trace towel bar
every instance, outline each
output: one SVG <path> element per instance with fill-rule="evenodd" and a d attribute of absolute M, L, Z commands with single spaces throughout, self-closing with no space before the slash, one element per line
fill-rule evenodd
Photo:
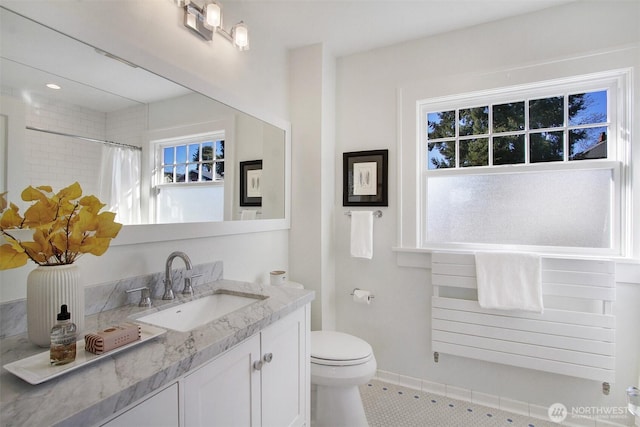
<path fill-rule="evenodd" d="M 383 216 L 383 214 L 381 210 L 377 210 L 373 212 L 373 216 L 379 218 Z M 348 211 L 344 213 L 347 216 L 351 216 L 352 212 L 350 211 Z"/>

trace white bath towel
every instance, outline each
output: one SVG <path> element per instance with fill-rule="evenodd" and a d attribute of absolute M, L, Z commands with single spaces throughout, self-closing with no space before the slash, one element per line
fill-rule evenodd
<path fill-rule="evenodd" d="M 373 211 L 353 211 L 351 214 L 351 253 L 352 257 L 355 257 L 371 259 L 373 255 Z"/>
<path fill-rule="evenodd" d="M 255 220 L 256 218 L 256 213 L 258 213 L 254 210 L 242 210 L 241 213 L 241 220 Z"/>
<path fill-rule="evenodd" d="M 539 256 L 535 254 L 522 253 L 480 252 L 475 254 L 476 266 L 476 273 L 478 292 L 478 300 L 481 307 L 486 308 L 509 310 L 522 310 L 543 313 L 543 306 L 541 276 L 541 261 Z"/>

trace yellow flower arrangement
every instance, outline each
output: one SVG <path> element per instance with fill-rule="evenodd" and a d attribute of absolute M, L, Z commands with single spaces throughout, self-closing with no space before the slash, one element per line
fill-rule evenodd
<path fill-rule="evenodd" d="M 13 203 L 7 204 L 6 193 L 0 194 L 0 231 L 7 243 L 0 246 L 0 271 L 23 266 L 30 259 L 39 265 L 55 265 L 72 264 L 82 254 L 89 253 L 99 256 L 106 252 L 112 239 L 116 237 L 123 225 L 114 221 L 115 212 L 99 212 L 105 205 L 95 196 L 82 196 L 81 186 L 77 182 L 54 194 L 51 186 L 28 187 L 20 194 L 24 202 L 34 202 L 25 212 L 23 218 L 19 212 L 19 208 Z M 12 229 L 34 229 L 33 241 L 22 241 L 10 234 Z"/>

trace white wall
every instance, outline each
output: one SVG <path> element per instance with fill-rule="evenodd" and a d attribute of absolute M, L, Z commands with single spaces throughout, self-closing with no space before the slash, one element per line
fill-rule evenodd
<path fill-rule="evenodd" d="M 252 50 L 238 53 L 228 42 L 216 37 L 213 44 L 203 42 L 186 30 L 182 23 L 182 10 L 172 2 L 151 0 L 86 2 L 64 1 L 3 1 L 3 6 L 123 58 L 184 85 L 263 119 L 287 119 L 288 112 L 287 85 L 287 58 L 284 49 L 269 46 L 268 40 L 251 40 Z M 173 250 L 183 250 L 192 257 L 194 264 L 219 260 L 224 261 L 224 276 L 231 279 L 268 281 L 268 271 L 275 268 L 288 268 L 288 230 L 199 239 L 177 240 L 169 242 L 134 245 L 114 245 L 101 257 L 86 256 L 79 260 L 86 285 L 94 284 L 147 273 L 162 271 L 166 257 Z M 24 298 L 26 277 L 34 265 L 28 265 L 22 268 L 0 272 L 0 302 Z M 224 17 L 229 23 L 238 21 L 243 18 L 230 13 Z M 10 169 L 8 180 L 13 180 Z"/>
<path fill-rule="evenodd" d="M 386 148 L 390 149 L 389 208 L 383 208 L 384 217 L 374 220 L 374 256 L 372 261 L 349 258 L 349 220 L 342 215 L 345 208 L 341 207 L 342 177 L 339 171 L 336 180 L 336 225 L 335 232 L 337 319 L 337 329 L 360 336 L 372 344 L 380 369 L 396 373 L 541 405 L 563 402 L 566 406 L 625 406 L 624 389 L 637 382 L 640 365 L 640 337 L 637 327 L 640 322 L 640 276 L 638 265 L 621 266 L 632 274 L 618 280 L 636 283 L 617 283 L 618 300 L 613 311 L 617 316 L 617 377 L 610 396 L 603 396 L 598 383 L 443 355 L 439 364 L 434 364 L 430 346 L 430 297 L 432 293 L 428 255 L 409 255 L 392 251 L 402 236 L 411 235 L 412 224 L 399 229 L 399 215 L 415 214 L 414 206 L 408 200 L 415 199 L 416 129 L 416 100 L 479 89 L 478 84 L 484 89 L 622 67 L 635 66 L 634 97 L 637 104 L 640 82 L 638 78 L 640 33 L 638 27 L 640 6 L 638 2 L 578 2 L 527 15 L 338 59 L 336 116 L 337 134 L 336 165 L 342 165 L 341 152 Z M 374 303 L 369 306 L 354 305 L 348 295 L 355 286 L 375 293 Z M 640 174 L 634 168 L 636 223 L 640 196 Z M 398 257 L 414 256 L 419 267 L 399 267 Z M 633 134 L 640 135 L 636 106 Z M 402 194 L 398 191 L 400 178 L 403 182 Z M 634 164 L 640 162 L 636 149 Z"/>
<path fill-rule="evenodd" d="M 333 229 L 335 218 L 333 209 L 335 170 L 334 154 L 335 150 L 334 108 L 335 80 L 335 59 L 327 54 L 322 44 L 315 44 L 290 51 L 290 101 L 292 128 L 292 223 L 290 239 L 290 280 L 300 282 L 307 288 L 317 292 L 311 311 L 311 330 L 335 329 L 335 270 Z"/>
<path fill-rule="evenodd" d="M 322 182 L 321 164 L 320 160 L 322 128 L 322 45 L 313 45 L 308 47 L 297 49 L 290 53 L 290 95 L 292 130 L 292 227 L 290 237 L 290 247 L 295 249 L 290 252 L 290 266 L 289 279 L 301 283 L 307 288 L 319 293 L 312 303 L 311 318 L 311 329 L 321 329 L 324 306 L 321 296 L 325 288 L 322 278 L 322 256 L 321 241 L 322 201 L 320 197 Z"/>

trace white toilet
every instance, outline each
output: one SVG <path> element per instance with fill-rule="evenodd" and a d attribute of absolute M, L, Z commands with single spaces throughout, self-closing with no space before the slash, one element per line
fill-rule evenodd
<path fill-rule="evenodd" d="M 367 383 L 375 374 L 377 365 L 372 348 L 366 341 L 348 334 L 332 331 L 312 331 L 310 339 L 311 343 L 310 361 L 311 387 L 311 427 L 369 427 L 366 418 L 358 386 Z M 303 285 L 296 282 L 286 281 L 281 286 L 303 289 Z"/>
<path fill-rule="evenodd" d="M 371 347 L 366 341 L 348 334 L 331 331 L 311 331 L 311 346 L 311 426 L 316 427 L 353 427 L 368 426 L 358 386 L 367 383 L 375 374 L 377 367 L 376 361 Z"/>

